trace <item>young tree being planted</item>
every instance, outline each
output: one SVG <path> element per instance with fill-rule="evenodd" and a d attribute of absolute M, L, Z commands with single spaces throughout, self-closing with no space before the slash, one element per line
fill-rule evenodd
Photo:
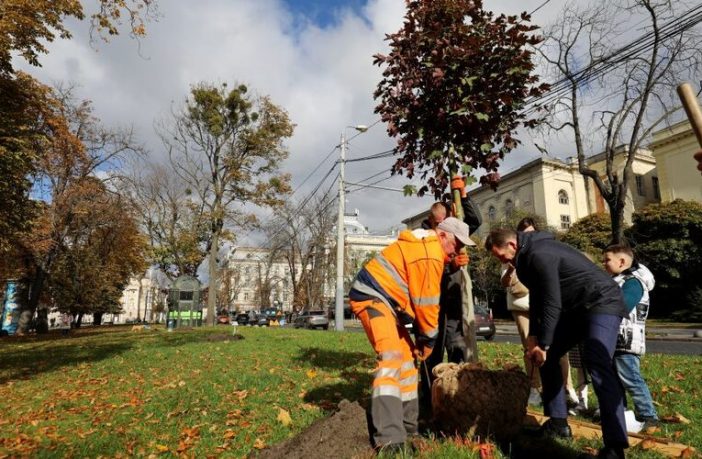
<path fill-rule="evenodd" d="M 379 102 L 376 111 L 387 124 L 388 133 L 397 139 L 395 153 L 400 156 L 392 167 L 392 174 L 404 174 L 410 179 L 418 172 L 425 183 L 417 192 L 421 196 L 430 190 L 438 199 L 443 195 L 453 173 L 461 171 L 468 176 L 478 167 L 486 170 L 480 182 L 496 187 L 499 180 L 498 167 L 501 159 L 520 143 L 513 133 L 520 127 L 533 127 L 538 123 L 523 111 L 527 98 L 539 96 L 548 88 L 546 84 L 538 85 L 538 76 L 531 74 L 534 68 L 532 47 L 542 40 L 533 33 L 537 27 L 528 23 L 530 16 L 524 12 L 520 17 L 500 15 L 484 10 L 482 0 L 408 0 L 404 24 L 398 32 L 387 36 L 391 50 L 388 55 L 376 54 L 374 64 L 384 67 L 383 77 L 374 95 Z M 415 191 L 407 186 L 406 192 Z"/>

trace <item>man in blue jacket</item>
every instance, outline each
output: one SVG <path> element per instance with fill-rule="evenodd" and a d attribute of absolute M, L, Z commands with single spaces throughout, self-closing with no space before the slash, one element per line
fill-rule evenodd
<path fill-rule="evenodd" d="M 517 233 L 509 228 L 492 230 L 485 243 L 486 249 L 502 262 L 515 266 L 518 278 L 530 291 L 530 326 L 526 355 L 539 367 L 542 379 L 544 411 L 550 418 L 541 428 L 542 435 L 571 438 L 572 434 L 567 422 L 567 407 L 559 359 L 579 342 L 583 342 L 584 352 L 582 357 L 591 375 L 593 386 L 600 404 L 604 447 L 597 456 L 601 458 L 623 458 L 628 442 L 624 417 L 624 396 L 622 387 L 613 365 L 613 360 L 620 323 L 627 314 L 620 288 L 609 275 L 577 250 L 554 239 L 552 234 L 543 232 Z"/>

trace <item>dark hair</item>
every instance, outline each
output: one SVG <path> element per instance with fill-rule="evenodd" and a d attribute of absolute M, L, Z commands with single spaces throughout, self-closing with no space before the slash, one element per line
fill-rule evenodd
<path fill-rule="evenodd" d="M 531 226 L 535 229 L 534 230 L 538 231 L 538 228 L 536 223 L 534 219 L 530 217 L 525 217 L 518 222 L 517 227 L 517 231 L 522 231 L 528 227 Z"/>
<path fill-rule="evenodd" d="M 616 254 L 618 253 L 622 253 L 627 255 L 633 259 L 634 255 L 633 251 L 628 244 L 614 244 L 609 246 L 603 250 L 603 254 L 612 253 Z"/>
<path fill-rule="evenodd" d="M 488 236 L 485 241 L 485 250 L 491 250 L 493 246 L 500 247 L 504 246 L 509 240 L 516 239 L 517 235 L 515 231 L 509 228 L 498 228 L 490 231 Z"/>

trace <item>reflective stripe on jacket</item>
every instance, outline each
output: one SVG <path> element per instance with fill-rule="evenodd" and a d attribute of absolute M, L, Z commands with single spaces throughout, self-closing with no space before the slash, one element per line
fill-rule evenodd
<path fill-rule="evenodd" d="M 370 296 L 376 297 L 388 304 L 402 323 L 414 321 L 418 329 L 418 340 L 431 347 L 438 334 L 438 318 L 441 280 L 445 256 L 438 238 L 434 233 L 421 229 L 411 231 L 407 230 L 400 233 L 397 241 L 386 248 L 366 265 L 356 277 L 349 295 L 350 299 L 357 300 Z"/>

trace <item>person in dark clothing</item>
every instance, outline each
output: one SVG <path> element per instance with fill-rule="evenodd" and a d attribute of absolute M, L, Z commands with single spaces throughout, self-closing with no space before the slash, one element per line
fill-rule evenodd
<path fill-rule="evenodd" d="M 539 367 L 542 380 L 544 413 L 551 418 L 541 427 L 541 433 L 546 436 L 571 437 L 572 433 L 567 423 L 567 408 L 559 359 L 578 342 L 583 342 L 583 359 L 590 373 L 594 389 L 600 403 L 602 432 L 604 445 L 597 457 L 606 458 L 623 458 L 628 442 L 624 417 L 624 393 L 613 364 L 613 359 L 620 323 L 627 314 L 621 291 L 611 277 L 576 249 L 555 240 L 553 234 L 541 232 L 518 233 L 510 229 L 492 230 L 485 243 L 486 249 L 502 262 L 514 265 L 519 279 L 530 291 L 530 327 L 526 355 Z"/>
<path fill-rule="evenodd" d="M 420 412 L 423 419 L 431 419 L 431 385 L 434 379 L 432 372 L 433 368 L 443 361 L 445 351 L 449 362 L 460 363 L 466 360 L 467 349 L 463 331 L 461 279 L 460 267 L 468 264 L 467 255 L 457 255 L 451 262 L 446 264 L 441 281 L 440 310 L 439 317 L 439 333 L 436 346 L 429 358 L 422 365 L 420 369 L 421 380 L 420 391 Z M 458 189 L 461 194 L 461 204 L 464 215 L 464 221 L 468 226 L 472 235 L 482 223 L 482 217 L 477 206 L 468 196 L 464 182 L 460 177 L 454 177 L 451 184 L 452 189 Z M 431 207 L 429 217 L 422 222 L 422 229 L 435 229 L 438 224 L 451 214 L 451 208 L 449 204 L 442 202 L 436 202 Z"/>

